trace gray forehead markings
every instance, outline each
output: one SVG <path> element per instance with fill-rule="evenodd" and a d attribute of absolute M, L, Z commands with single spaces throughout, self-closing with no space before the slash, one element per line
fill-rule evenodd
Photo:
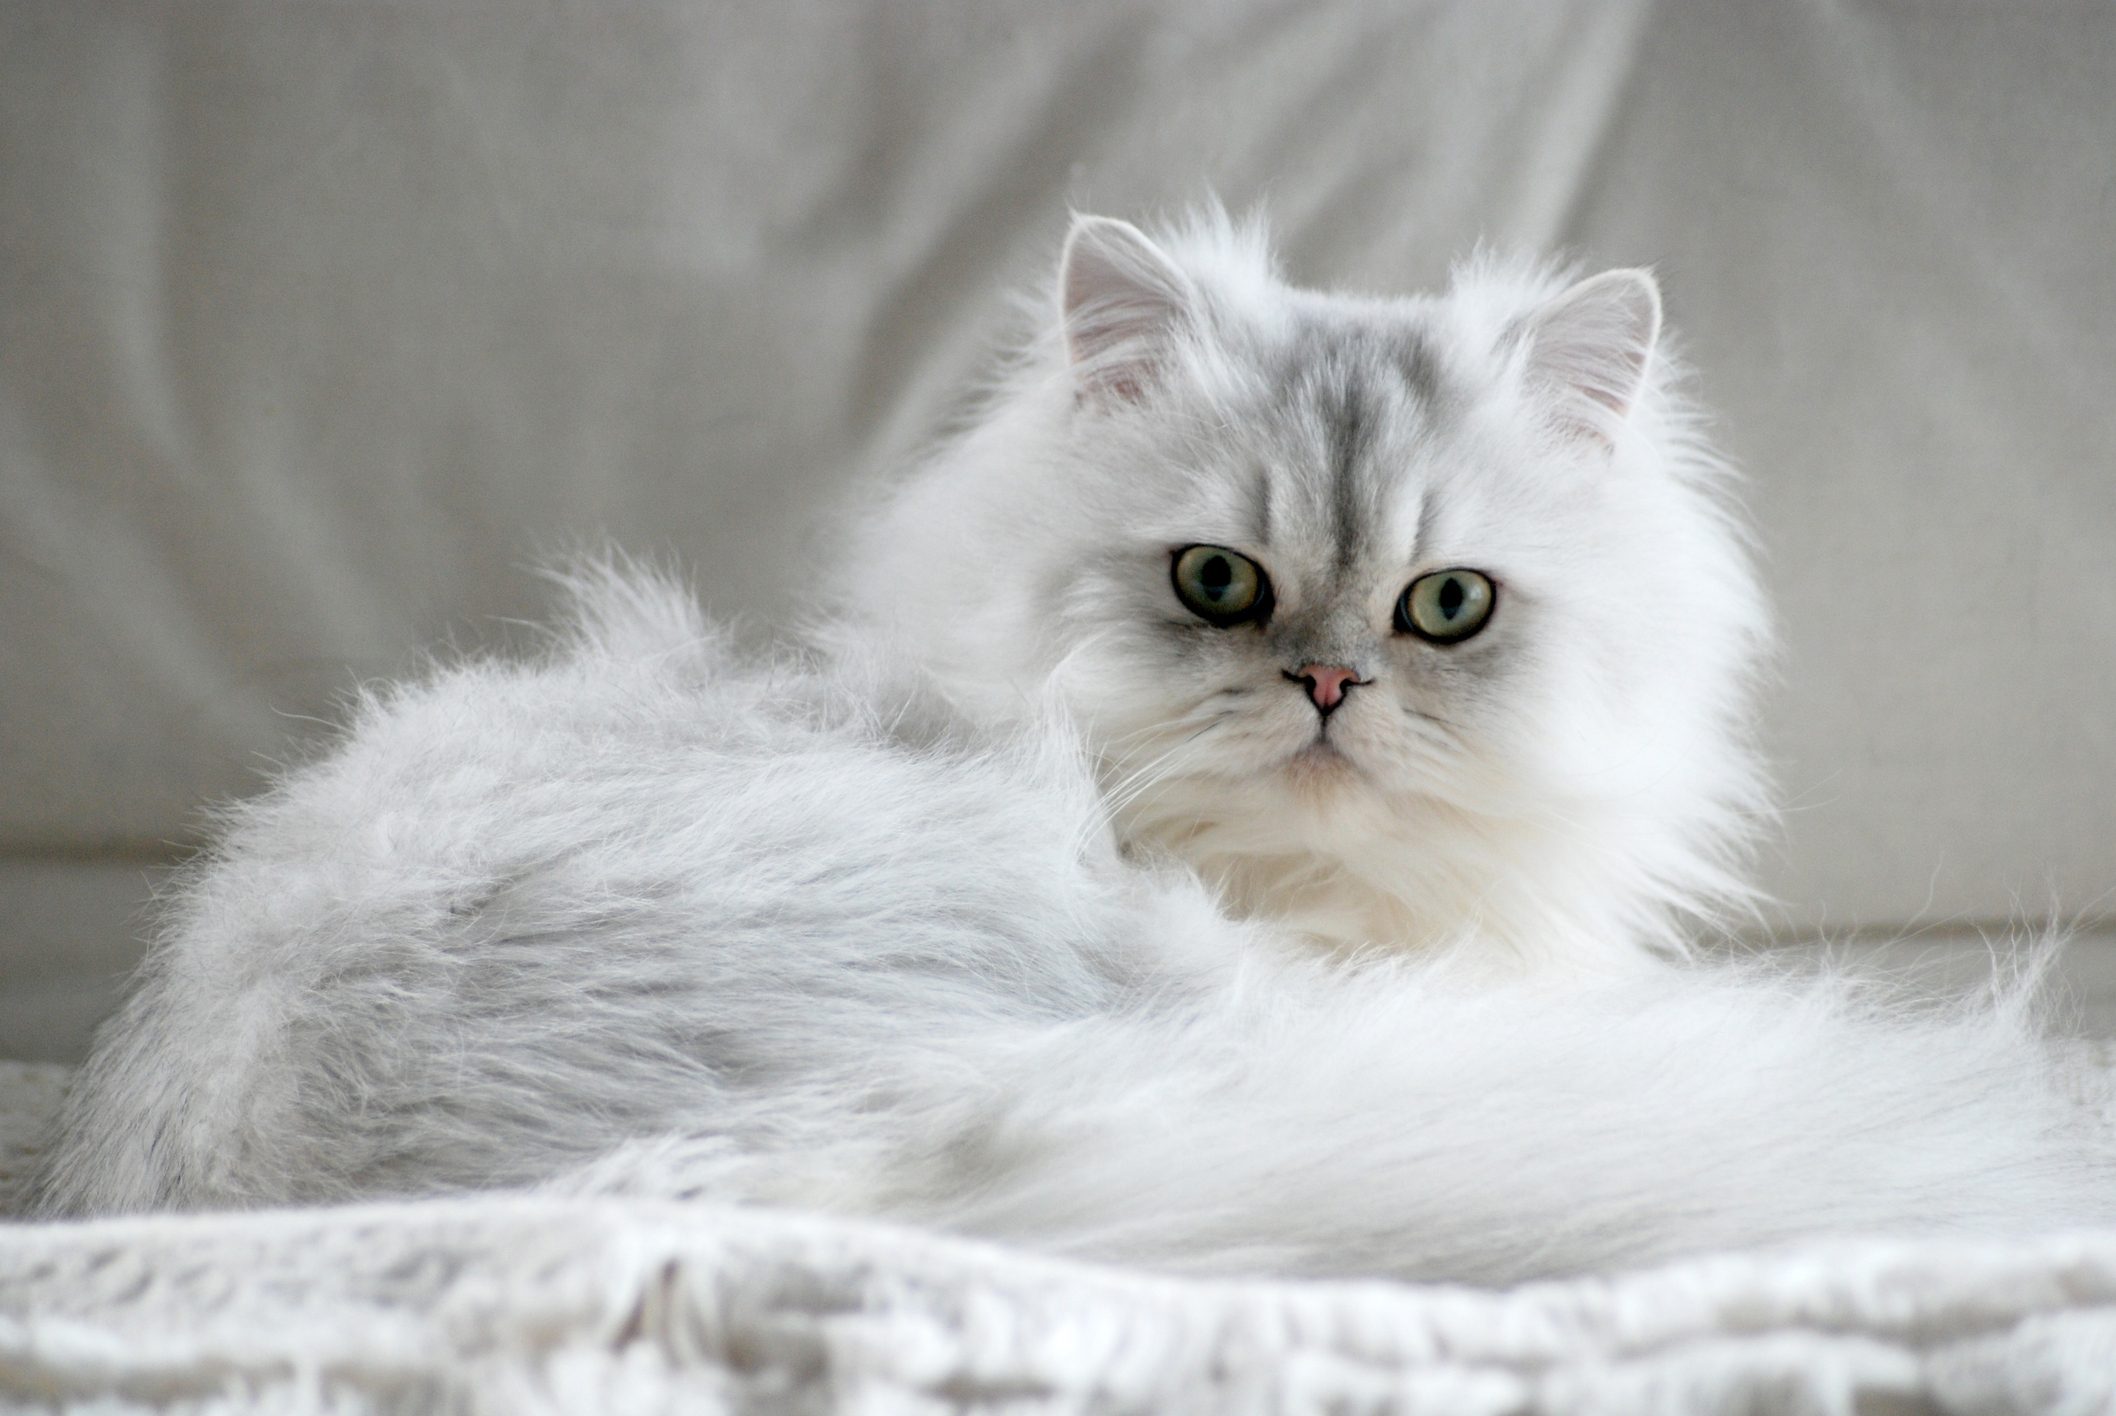
<path fill-rule="evenodd" d="M 1328 431 L 1332 513 L 1335 525 L 1334 568 L 1343 579 L 1370 550 L 1375 529 L 1373 520 L 1386 470 L 1372 465 L 1376 424 L 1390 415 L 1389 402 L 1430 418 L 1440 397 L 1434 358 L 1425 340 L 1414 331 L 1354 329 L 1325 346 L 1327 352 L 1318 361 L 1317 393 L 1335 394 L 1333 402 L 1320 410 Z M 1398 389 L 1406 397 L 1389 398 Z"/>
<path fill-rule="evenodd" d="M 1408 388 L 1430 416 L 1442 404 L 1443 396 L 1438 368 L 1430 346 L 1422 335 L 1406 332 L 1402 339 L 1388 341 L 1389 347 L 1397 356 L 1398 367 Z"/>
<path fill-rule="evenodd" d="M 1367 394 L 1362 377 L 1348 369 L 1343 376 L 1336 408 L 1324 412 L 1328 419 L 1335 541 L 1334 568 L 1341 577 L 1349 573 L 1366 548 L 1368 527 L 1364 512 L 1372 499 L 1362 495 L 1359 476 L 1368 440 Z"/>
<path fill-rule="evenodd" d="M 1251 485 L 1251 514 L 1258 546 L 1269 546 L 1272 527 L 1272 472 L 1268 466 L 1260 462 L 1256 466 Z"/>
<path fill-rule="evenodd" d="M 1421 496 L 1418 520 L 1412 551 L 1413 557 L 1424 557 L 1433 543 L 1438 507 L 1438 498 L 1431 495 Z"/>
<path fill-rule="evenodd" d="M 1445 394 L 1433 350 L 1417 330 L 1345 323 L 1320 317 L 1302 322 L 1286 350 L 1281 383 L 1295 406 L 1306 404 L 1311 425 L 1323 436 L 1327 499 L 1334 569 L 1341 579 L 1351 571 L 1372 543 L 1372 516 L 1383 474 L 1371 465 L 1376 430 L 1387 416 L 1388 394 L 1398 389 L 1407 396 L 1400 401 L 1430 420 L 1444 405 Z M 1250 515 L 1260 543 L 1268 545 L 1274 525 L 1273 483 L 1281 473 L 1260 464 L 1250 490 Z"/>

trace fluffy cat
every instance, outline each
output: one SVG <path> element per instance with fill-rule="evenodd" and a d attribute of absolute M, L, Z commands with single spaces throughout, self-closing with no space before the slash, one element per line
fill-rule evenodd
<path fill-rule="evenodd" d="M 76 1083 L 41 1194 L 48 1214 L 270 1204 L 529 1185 L 819 1207 L 1186 1272 L 1381 1274 L 1500 1281 L 1836 1230 L 2001 1232 L 2116 1219 L 2116 1155 L 2067 1100 L 2019 989 L 1979 1005 L 1912 1007 L 1849 979 L 1698 965 L 1634 968 L 1669 939 L 1670 914 L 1724 890 L 1719 862 L 1754 794 L 1739 689 L 1761 622 L 1736 542 L 1664 384 L 1651 283 L 1631 272 L 1571 285 L 1480 270 L 1440 300 L 1385 304 L 1277 287 L 1254 244 L 1212 223 L 1163 249 L 1127 226 L 1085 220 L 1067 248 L 1063 331 L 1036 349 L 981 424 L 874 516 L 851 583 L 867 609 L 833 655 L 763 665 L 730 652 L 679 587 L 632 569 L 581 572 L 566 634 L 537 661 L 464 663 L 364 700 L 339 747 L 230 814 L 223 840 L 175 895 L 137 988 Z M 1596 965 L 1497 971 L 1492 958 Z"/>
<path fill-rule="evenodd" d="M 1090 740 L 1121 839 L 1137 854 L 1174 856 L 1210 880 L 1235 912 L 1285 922 L 1336 948 L 1434 946 L 1473 932 L 1485 959 L 1619 968 L 1649 952 L 1683 952 L 1683 926 L 1740 897 L 1738 849 L 1766 806 L 1747 731 L 1749 682 L 1763 649 L 1766 615 L 1722 491 L 1725 469 L 1700 438 L 1660 334 L 1660 299 L 1645 272 L 1615 271 L 1569 286 L 1548 272 L 1474 263 L 1438 298 L 1384 300 L 1298 290 L 1277 279 L 1260 236 L 1212 213 L 1159 244 L 1124 222 L 1087 217 L 1076 224 L 1060 275 L 1060 313 L 976 423 L 867 518 L 849 557 L 838 621 L 916 661 L 964 712 L 1003 719 L 1054 694 Z M 1171 586 L 1188 546 L 1260 593 L 1248 612 L 1198 613 Z M 1422 632 L 1406 618 L 1406 600 L 1417 587 L 1488 600 L 1489 616 L 1464 634 Z"/>

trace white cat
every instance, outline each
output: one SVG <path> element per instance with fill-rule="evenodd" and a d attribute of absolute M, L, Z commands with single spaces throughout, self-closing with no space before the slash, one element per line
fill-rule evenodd
<path fill-rule="evenodd" d="M 1055 694 L 1089 737 L 1125 843 L 1186 861 L 1239 913 L 1284 920 L 1337 947 L 1431 945 L 1474 932 L 1484 958 L 1609 965 L 1683 947 L 1682 926 L 1739 897 L 1738 849 L 1766 806 L 1746 732 L 1749 681 L 1763 649 L 1765 614 L 1721 491 L 1725 470 L 1700 439 L 1661 341 L 1658 293 L 1643 271 L 1614 271 L 1566 288 L 1543 272 L 1473 264 L 1442 298 L 1379 300 L 1293 289 L 1276 278 L 1259 236 L 1212 214 L 1161 246 L 1123 222 L 1088 217 L 1075 225 L 1060 280 L 1062 310 L 974 426 L 867 520 L 844 574 L 839 620 L 915 659 L 966 712 L 1005 719 Z"/>
<path fill-rule="evenodd" d="M 1982 1006 L 1909 1008 L 1850 980 L 1701 966 L 1635 967 L 1671 937 L 1670 913 L 1724 891 L 1719 862 L 1754 798 L 1739 691 L 1761 621 L 1736 543 L 1662 384 L 1651 283 L 1628 272 L 1569 287 L 1482 270 L 1433 302 L 1365 302 L 1278 287 L 1254 243 L 1212 223 L 1161 249 L 1127 226 L 1087 220 L 1067 248 L 1063 334 L 1035 350 L 982 423 L 871 521 L 830 660 L 745 663 L 666 579 L 611 569 L 576 576 L 573 628 L 536 663 L 469 662 L 367 701 L 337 750 L 231 814 L 225 839 L 177 894 L 136 991 L 78 1080 L 42 1191 L 47 1213 L 262 1204 L 529 1185 L 816 1206 L 1184 1271 L 1412 1274 L 1495 1281 L 1843 1229 L 2009 1231 L 2116 1219 L 2116 1157 L 2066 1101 L 2018 991 Z M 1493 957 L 1627 966 L 1492 971 Z"/>

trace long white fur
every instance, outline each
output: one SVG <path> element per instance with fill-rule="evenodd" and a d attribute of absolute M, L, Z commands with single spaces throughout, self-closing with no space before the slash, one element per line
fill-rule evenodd
<path fill-rule="evenodd" d="M 823 1207 L 1185 1271 L 1420 1275 L 1496 1281 L 1835 1230 L 2003 1232 L 2116 1219 L 2116 1158 L 2071 1109 L 2034 1027 L 2026 984 L 1980 1002 L 1918 1004 L 1849 977 L 1651 963 L 1681 947 L 1679 921 L 1736 895 L 1739 843 L 1762 801 L 1745 722 L 1764 616 L 1712 459 L 1675 391 L 1650 281 L 1633 272 L 1572 286 L 1544 272 L 1474 265 L 1443 298 L 1389 302 L 1290 290 L 1254 236 L 1214 216 L 1159 243 L 1119 223 L 1083 221 L 1067 254 L 1061 307 L 972 429 L 873 510 L 832 574 L 850 589 L 820 657 L 759 663 L 735 655 L 666 577 L 610 565 L 576 574 L 567 629 L 540 659 L 462 663 L 366 698 L 338 747 L 229 814 L 223 839 L 172 894 L 140 983 L 77 1081 L 40 1194 L 48 1214 L 275 1204 L 541 1184 Z M 1268 490 L 1282 513 L 1254 550 L 1281 583 L 1281 620 L 1224 634 L 1185 623 L 1166 582 L 1172 546 L 1244 543 L 1243 499 Z M 1504 580 L 1493 627 L 1455 652 L 1389 638 L 1388 601 L 1431 564 L 1485 567 Z M 1308 651 L 1359 658 L 1373 676 L 1336 715 L 1347 763 L 1318 776 L 1288 759 L 1317 730 L 1314 709 L 1282 673 Z M 1325 578 L 1329 497 L 1363 507 L 1362 543 Z M 1359 403 L 1361 456 L 1332 471 L 1327 411 Z"/>
<path fill-rule="evenodd" d="M 42 1194 L 49 1213 L 255 1205 L 535 1184 L 796 1205 L 897 1219 L 1075 1254 L 1196 1272 L 1381 1273 L 1496 1281 L 1836 1230 L 2005 1232 L 2116 1219 L 2110 1150 L 2070 1110 L 2018 992 L 1977 1006 L 1906 1008 L 1847 978 L 1690 967 L 1627 976 L 1494 979 L 1447 956 L 1335 961 L 1224 915 L 1193 877 L 1140 869 L 1119 854 L 1089 761 L 1062 719 L 981 729 L 883 672 L 739 662 L 675 585 L 634 571 L 581 575 L 573 631 L 541 662 L 464 664 L 367 700 L 341 747 L 236 812 L 221 847 L 183 890 L 137 992 L 80 1078 Z"/>

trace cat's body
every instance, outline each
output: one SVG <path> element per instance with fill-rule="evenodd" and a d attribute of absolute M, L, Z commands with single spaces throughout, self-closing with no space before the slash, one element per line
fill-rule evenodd
<path fill-rule="evenodd" d="M 1726 844 L 1754 795 L 1739 710 L 1759 618 L 1745 568 L 1650 364 L 1658 310 L 1642 281 L 1473 283 L 1452 303 L 1364 304 L 1285 294 L 1279 310 L 1224 230 L 1176 264 L 1128 229 L 1084 223 L 1069 253 L 1066 333 L 981 425 L 875 517 L 832 656 L 769 668 L 727 653 L 685 595 L 651 576 L 585 574 L 569 639 L 539 663 L 471 663 L 367 702 L 342 746 L 233 815 L 223 844 L 178 893 L 137 991 L 78 1081 L 42 1195 L 57 1213 L 300 1202 L 534 1184 L 817 1206 L 1188 1271 L 1410 1274 L 1498 1280 L 1838 1229 L 2009 1231 L 2116 1218 L 2111 1150 L 2076 1118 L 2019 1003 L 1906 1011 L 1847 981 L 1666 965 L 1671 912 L 1723 894 Z M 1634 636 L 1610 587 L 1565 588 L 1600 565 L 1664 611 Z M 1207 406 L 1248 420 L 1246 462 Z M 1271 508 L 1229 498 L 1264 470 Z"/>
<path fill-rule="evenodd" d="M 1082 1255 L 1196 1272 L 1386 1273 L 1497 1281 L 1836 1229 L 1990 1232 L 2107 1217 L 2107 1158 L 2079 1136 L 2020 1007 L 1901 1016 L 1842 981 L 1672 969 L 1620 977 L 1492 979 L 1470 959 L 1334 961 L 1222 916 L 1197 882 L 1129 865 L 1112 845 L 1090 767 L 1059 724 L 982 735 L 930 700 L 809 670 L 746 668 L 722 651 L 680 590 L 607 577 L 588 588 L 588 634 L 544 665 L 463 667 L 369 705 L 341 751 L 240 811 L 220 855 L 185 892 L 145 980 L 82 1078 L 46 1199 L 67 1212 L 258 1205 L 535 1184 L 784 1204 L 893 1218 Z"/>

